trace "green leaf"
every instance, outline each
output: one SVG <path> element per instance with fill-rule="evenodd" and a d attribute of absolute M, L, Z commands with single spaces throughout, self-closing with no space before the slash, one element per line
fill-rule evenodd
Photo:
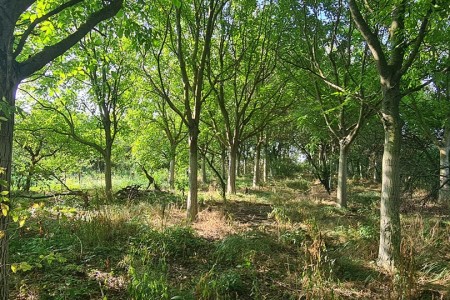
<path fill-rule="evenodd" d="M 27 271 L 32 270 L 32 266 L 28 263 L 26 262 L 23 262 L 19 263 L 15 263 L 11 264 L 11 269 L 13 273 L 20 271 L 26 272 Z"/>
<path fill-rule="evenodd" d="M 181 0 L 174 0 L 172 1 L 174 6 L 179 9 L 181 6 Z"/>
<path fill-rule="evenodd" d="M 9 193 L 9 191 L 1 191 L 0 194 L 2 196 L 7 196 Z"/>
<path fill-rule="evenodd" d="M 29 263 L 25 262 L 21 262 L 20 265 L 20 269 L 25 272 L 26 271 L 28 271 L 32 269 L 32 267 Z"/>

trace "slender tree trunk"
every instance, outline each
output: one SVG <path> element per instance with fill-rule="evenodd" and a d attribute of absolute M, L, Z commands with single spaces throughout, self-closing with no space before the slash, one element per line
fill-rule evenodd
<path fill-rule="evenodd" d="M 373 171 L 372 178 L 375 183 L 379 183 L 380 181 L 378 169 L 378 163 L 377 158 L 374 154 L 373 165 Z"/>
<path fill-rule="evenodd" d="M 338 172 L 337 195 L 337 202 L 339 207 L 343 208 L 347 208 L 347 181 L 348 163 L 347 165 L 348 158 L 348 154 L 349 144 L 344 141 L 339 141 L 339 159 Z"/>
<path fill-rule="evenodd" d="M 109 148 L 107 151 L 106 149 L 106 154 L 104 159 L 105 165 L 104 175 L 105 177 L 105 190 L 107 203 L 111 203 L 112 201 L 112 166 L 111 155 L 111 151 Z"/>
<path fill-rule="evenodd" d="M 359 174 L 359 179 L 362 180 L 363 180 L 365 176 L 364 177 L 363 166 L 362 162 L 359 162 L 358 166 Z"/>
<path fill-rule="evenodd" d="M 449 167 L 450 145 L 450 130 L 447 128 L 445 128 L 444 137 L 439 145 L 440 161 L 440 186 L 438 200 L 442 203 L 447 203 L 450 198 L 450 185 L 449 181 L 450 179 L 449 175 L 450 175 Z"/>
<path fill-rule="evenodd" d="M 222 146 L 221 157 L 221 166 L 222 178 L 226 178 L 226 151 L 225 146 Z"/>
<path fill-rule="evenodd" d="M 401 232 L 399 211 L 400 205 L 400 160 L 401 138 L 401 122 L 399 112 L 400 97 L 399 86 L 398 82 L 395 84 L 390 84 L 395 88 L 384 88 L 383 92 L 382 113 L 382 120 L 385 133 L 384 150 L 382 162 L 382 184 L 380 214 L 380 240 L 378 258 L 378 264 L 383 267 L 390 270 L 394 270 L 399 261 L 400 257 Z"/>
<path fill-rule="evenodd" d="M 236 165 L 236 177 L 240 177 L 242 172 L 241 171 L 241 152 L 238 148 L 237 152 Z"/>
<path fill-rule="evenodd" d="M 267 183 L 268 180 L 269 166 L 268 148 L 266 142 L 264 145 L 264 149 L 263 166 L 263 182 L 266 183 Z"/>
<path fill-rule="evenodd" d="M 201 179 L 202 183 L 207 183 L 206 165 L 206 159 L 205 155 L 207 154 L 204 154 L 202 158 L 201 173 Z"/>
<path fill-rule="evenodd" d="M 32 165 L 29 170 L 25 180 L 25 184 L 23 188 L 23 191 L 28 192 L 30 191 L 31 184 L 31 180 L 34 172 L 33 173 L 34 168 Z"/>
<path fill-rule="evenodd" d="M 169 163 L 169 180 L 168 178 L 169 183 L 169 187 L 172 192 L 175 188 L 175 157 L 173 154 L 172 156 Z"/>
<path fill-rule="evenodd" d="M 198 212 L 198 184 L 197 180 L 198 170 L 198 149 L 197 151 L 198 143 L 198 128 L 196 127 L 190 130 L 189 135 L 189 192 L 187 202 L 187 217 L 189 221 L 193 221 L 196 219 Z"/>
<path fill-rule="evenodd" d="M 258 140 L 255 151 L 254 165 L 253 184 L 253 188 L 257 188 L 260 184 L 260 160 L 261 148 L 261 144 Z"/>
<path fill-rule="evenodd" d="M 236 171 L 237 151 L 237 146 L 232 144 L 229 148 L 229 161 L 228 170 L 227 189 L 227 193 L 230 194 L 236 194 Z"/>

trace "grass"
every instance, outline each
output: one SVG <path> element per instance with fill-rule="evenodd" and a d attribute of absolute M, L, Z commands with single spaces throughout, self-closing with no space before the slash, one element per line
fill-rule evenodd
<path fill-rule="evenodd" d="M 450 295 L 450 220 L 448 215 L 435 207 L 406 210 L 402 215 L 403 236 L 401 265 L 396 274 L 387 274 L 376 266 L 378 235 L 378 187 L 354 183 L 350 185 L 349 209 L 337 209 L 331 197 L 303 180 L 283 180 L 266 186 L 230 197 L 226 203 L 222 202 L 219 195 L 205 191 L 197 223 L 188 224 L 184 221 L 185 211 L 180 195 L 157 192 L 135 200 L 121 200 L 105 205 L 101 195 L 92 188 L 90 208 L 84 207 L 82 199 L 65 197 L 34 203 L 29 200 L 15 199 L 15 207 L 26 220 L 21 228 L 15 222 L 11 229 L 13 235 L 10 245 L 11 260 L 16 268 L 12 276 L 12 299 L 281 299 L 448 299 Z"/>

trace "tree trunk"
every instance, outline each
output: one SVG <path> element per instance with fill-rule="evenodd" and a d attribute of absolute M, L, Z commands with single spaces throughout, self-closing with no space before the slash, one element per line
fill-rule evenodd
<path fill-rule="evenodd" d="M 27 175 L 25 180 L 25 184 L 23 188 L 23 191 L 28 192 L 30 191 L 31 184 L 31 180 L 33 173 L 31 166 L 30 168 Z"/>
<path fill-rule="evenodd" d="M 237 152 L 236 165 L 236 177 L 240 178 L 242 173 L 241 170 L 241 150 L 240 152 L 238 148 Z"/>
<path fill-rule="evenodd" d="M 384 150 L 382 162 L 382 184 L 380 214 L 380 241 L 378 257 L 378 264 L 383 267 L 389 270 L 394 270 L 396 265 L 398 265 L 400 257 L 400 252 L 401 234 L 399 208 L 400 208 L 400 164 L 401 132 L 401 122 L 399 112 L 399 106 L 401 97 L 399 91 L 399 82 L 395 84 L 390 83 L 393 88 L 388 88 L 384 87 L 383 91 L 382 114 L 382 120 L 385 133 Z"/>
<path fill-rule="evenodd" d="M 263 182 L 266 183 L 267 183 L 268 179 L 269 166 L 268 153 L 268 149 L 267 144 L 264 144 L 264 149 L 263 166 Z"/>
<path fill-rule="evenodd" d="M 6 115 L 0 111 L 0 116 L 5 116 L 9 119 L 6 121 L 0 121 L 0 180 L 5 182 L 4 186 L 0 181 L 0 192 L 5 191 L 10 191 L 11 173 L 12 146 L 13 140 L 14 115 Z M 0 290 L 0 299 L 5 300 L 9 298 L 9 262 L 8 241 L 9 237 L 8 230 L 9 216 L 5 216 L 0 213 Z M 0 97 L 8 102 L 9 105 L 14 105 L 15 91 L 11 93 L 4 93 L 5 89 L 0 92 Z M 9 202 L 4 204 L 9 205 Z"/>
<path fill-rule="evenodd" d="M 0 120 L 0 180 L 4 181 L 5 185 L 0 183 L 0 192 L 5 191 L 10 191 L 12 152 L 13 139 L 14 117 L 14 113 L 9 114 L 0 111 L 0 116 L 8 118 L 5 122 Z M 8 241 L 9 237 L 8 230 L 9 217 L 0 213 L 0 286 L 0 299 L 5 300 L 9 298 L 9 264 Z M 14 107 L 15 103 L 15 96 L 17 88 L 17 84 L 11 76 L 13 75 L 4 70 L 4 66 L 2 64 L 0 72 L 0 101 L 5 100 L 10 107 Z"/>
<path fill-rule="evenodd" d="M 222 146 L 221 157 L 221 166 L 222 178 L 225 178 L 226 176 L 226 150 L 224 146 Z"/>
<path fill-rule="evenodd" d="M 7 232 L 8 226 L 8 221 L 9 223 L 8 217 L 4 217 L 2 213 L 0 220 L 0 233 L 3 235 L 0 239 L 0 280 L 0 299 L 5 300 L 9 299 L 9 268 L 10 270 L 9 263 L 9 247 L 8 242 L 9 236 Z"/>
<path fill-rule="evenodd" d="M 258 141 L 256 146 L 255 153 L 254 169 L 253 180 L 253 188 L 257 188 L 260 184 L 260 161 L 261 145 L 260 141 Z"/>
<path fill-rule="evenodd" d="M 337 200 L 338 206 L 342 208 L 346 208 L 347 206 L 347 166 L 348 154 L 349 144 L 341 140 L 339 143 L 339 159 L 338 172 L 337 195 Z"/>
<path fill-rule="evenodd" d="M 231 145 L 229 148 L 229 161 L 228 170 L 227 189 L 227 193 L 230 194 L 236 194 L 236 170 L 237 152 L 237 148 L 239 148 L 235 145 Z"/>
<path fill-rule="evenodd" d="M 197 151 L 198 143 L 198 128 L 190 129 L 189 136 L 189 192 L 187 202 L 187 217 L 189 221 L 193 221 L 196 219 L 198 211 L 198 184 L 197 180 L 198 168 L 198 149 Z"/>
<path fill-rule="evenodd" d="M 373 171 L 372 176 L 373 182 L 378 183 L 380 182 L 379 174 L 378 169 L 378 161 L 376 155 L 373 155 Z"/>
<path fill-rule="evenodd" d="M 105 179 L 105 187 L 106 199 L 107 203 L 111 203 L 112 201 L 112 167 L 111 154 L 111 150 L 107 150 L 106 153 L 104 160 L 105 160 L 105 168 L 104 173 Z"/>
<path fill-rule="evenodd" d="M 206 165 L 206 159 L 205 155 L 207 154 L 204 154 L 202 158 L 201 173 L 201 179 L 202 183 L 207 183 Z"/>
<path fill-rule="evenodd" d="M 175 156 L 172 156 L 169 163 L 169 177 L 168 182 L 169 180 L 169 187 L 172 192 L 175 188 Z"/>
<path fill-rule="evenodd" d="M 450 142 L 450 130 L 446 127 L 443 138 L 439 145 L 440 161 L 440 186 L 438 200 L 442 203 L 447 203 L 450 198 L 450 188 L 449 179 L 450 181 L 449 174 L 450 176 L 449 167 Z"/>

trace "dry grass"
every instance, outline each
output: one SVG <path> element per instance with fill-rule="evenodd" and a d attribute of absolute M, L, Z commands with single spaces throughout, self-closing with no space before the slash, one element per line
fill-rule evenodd
<path fill-rule="evenodd" d="M 181 292 L 194 294 L 194 299 L 219 299 L 212 296 L 200 296 L 228 293 L 230 299 L 450 299 L 450 220 L 447 208 L 430 202 L 423 205 L 420 193 L 404 204 L 402 211 L 403 261 L 397 274 L 389 274 L 376 266 L 378 243 L 379 186 L 358 182 L 350 186 L 350 198 L 348 210 L 337 209 L 334 199 L 319 186 L 312 188 L 310 196 L 297 188 L 301 184 L 279 182 L 273 185 L 234 195 L 225 202 L 220 201 L 216 194 L 207 191 L 199 196 L 204 199 L 196 222 L 189 224 L 185 221 L 186 211 L 176 203 L 143 201 L 94 207 L 88 211 L 80 210 L 66 220 L 55 219 L 52 212 L 46 220 L 46 215 L 33 215 L 29 221 L 31 229 L 37 220 L 47 226 L 45 238 L 55 237 L 47 241 L 50 248 L 56 247 L 51 243 L 60 243 L 56 235 L 50 235 L 52 230 L 67 230 L 66 245 L 57 247 L 66 247 L 75 252 L 71 264 L 81 267 L 84 277 L 72 280 L 78 282 L 83 279 L 95 288 L 94 296 L 122 299 L 130 282 L 127 266 L 142 256 L 138 250 L 148 256 L 148 262 L 138 262 L 143 274 L 148 271 L 165 278 L 160 284 L 176 295 Z M 41 281 L 33 283 L 34 278 L 25 273 L 15 282 L 25 282 L 22 289 L 16 287 L 14 299 L 42 299 Z M 30 240 L 29 250 L 36 242 L 33 236 L 23 236 L 23 244 Z M 84 248 L 81 252 L 73 233 L 79 238 Z M 47 275 L 39 270 L 33 270 L 36 274 Z M 45 279 L 61 278 L 54 275 Z M 154 263 L 160 269 L 151 269 Z"/>

